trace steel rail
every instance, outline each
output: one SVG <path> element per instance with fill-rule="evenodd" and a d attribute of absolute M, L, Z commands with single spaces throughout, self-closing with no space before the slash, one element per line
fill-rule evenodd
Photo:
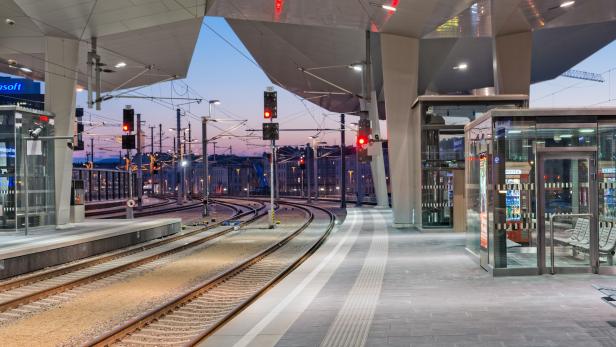
<path fill-rule="evenodd" d="M 95 281 L 136 267 L 153 261 L 212 240 L 224 235 L 234 230 L 234 226 L 215 233 L 168 250 L 145 257 L 138 260 L 103 271 L 34 292 L 0 303 L 0 312 L 39 300 Z M 4 292 L 55 277 L 64 274 L 84 269 L 96 265 L 114 260 L 149 249 L 150 249 L 194 235 L 221 225 L 224 221 L 223 221 L 207 227 L 197 229 L 180 235 L 172 239 L 164 239 L 146 247 L 135 247 L 121 254 L 115 254 L 88 262 L 66 267 L 36 276 L 28 278 L 20 278 L 10 282 L 0 285 L 0 290 L 4 288 Z M 241 223 L 243 225 L 251 223 L 267 214 L 262 212 L 267 205 L 263 204 L 257 209 L 253 209 L 231 218 L 237 218 L 241 215 L 244 217 L 249 215 L 254 214 L 251 218 Z"/>
<path fill-rule="evenodd" d="M 330 223 L 326 231 L 312 247 L 285 270 L 282 272 L 263 288 L 257 292 L 247 300 L 233 310 L 226 316 L 222 320 L 218 322 L 198 336 L 191 340 L 188 344 L 190 346 L 195 346 L 206 339 L 223 326 L 264 294 L 270 289 L 281 281 L 302 264 L 311 256 L 316 252 L 325 241 L 333 229 L 336 218 L 333 212 L 317 206 L 298 203 L 295 202 L 283 201 L 292 206 L 306 206 L 323 211 L 330 216 Z"/>
<path fill-rule="evenodd" d="M 309 208 L 317 209 L 326 212 L 330 218 L 329 226 L 323 235 L 299 258 L 288 267 L 276 276 L 266 285 L 258 290 L 246 300 L 231 310 L 222 320 L 194 338 L 192 344 L 197 343 L 217 329 L 283 278 L 312 254 L 325 240 L 333 228 L 335 221 L 335 215 L 327 210 L 319 207 L 303 205 L 296 203 L 285 202 L 281 204 L 298 207 L 308 214 L 308 220 L 291 234 L 236 266 L 222 272 L 213 278 L 204 282 L 196 288 L 183 293 L 169 302 L 160 305 L 134 318 L 105 334 L 98 337 L 86 344 L 90 346 L 107 346 L 120 341 L 124 338 L 180 308 L 212 289 L 221 285 L 249 268 L 284 246 L 301 233 L 314 221 L 314 214 Z"/>

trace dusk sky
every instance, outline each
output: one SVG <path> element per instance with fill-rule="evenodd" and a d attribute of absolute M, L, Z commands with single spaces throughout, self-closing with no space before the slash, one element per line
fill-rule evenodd
<path fill-rule="evenodd" d="M 201 31 L 186 80 L 159 84 L 141 89 L 142 94 L 154 96 L 186 96 L 220 100 L 222 104 L 214 108 L 213 117 L 227 119 L 246 119 L 250 128 L 260 128 L 262 121 L 263 90 L 272 84 L 260 69 L 205 26 L 210 26 L 233 45 L 241 50 L 250 58 L 250 55 L 223 18 L 207 17 Z M 585 107 L 594 105 L 604 107 L 616 105 L 616 87 L 612 86 L 616 71 L 607 71 L 616 67 L 616 42 L 613 42 L 574 68 L 581 70 L 605 74 L 606 83 L 589 82 L 561 77 L 531 86 L 531 107 Z M 175 106 L 158 104 L 147 100 L 119 99 L 104 102 L 102 111 L 86 110 L 86 118 L 95 122 L 121 120 L 122 109 L 127 103 L 133 106 L 146 123 L 146 146 L 150 144 L 148 127 L 162 123 L 165 136 L 163 146 L 166 151 L 172 147 L 172 133 L 167 129 L 175 127 Z M 327 127 L 338 127 L 337 121 L 338 117 L 276 86 L 279 103 L 279 122 L 282 127 L 300 127 L 304 128 Z M 119 124 L 85 129 L 95 135 L 96 157 L 118 156 L 120 146 L 110 134 L 119 135 Z M 263 152 L 264 141 L 254 139 L 247 142 L 236 139 L 220 139 L 217 144 L 217 153 L 227 153 L 232 145 L 233 153 L 258 155 Z M 184 128 L 190 121 L 194 129 L 193 138 L 201 139 L 200 121 L 196 116 L 205 116 L 208 112 L 208 106 L 206 102 L 183 106 L 194 114 L 182 118 Z M 313 133 L 295 133 L 281 133 L 280 145 L 304 145 Z M 319 134 L 329 144 L 339 144 L 339 133 Z M 78 106 L 85 107 L 86 93 L 78 93 Z M 245 127 L 232 132 L 237 135 L 246 135 Z M 218 123 L 219 127 L 226 128 L 237 123 Z M 221 131 L 210 127 L 211 137 Z M 195 145 L 193 152 L 201 153 L 200 145 Z M 352 142 L 352 135 L 347 133 L 347 144 Z M 81 158 L 85 152 L 75 154 Z M 86 136 L 86 143 L 89 147 L 89 140 Z"/>

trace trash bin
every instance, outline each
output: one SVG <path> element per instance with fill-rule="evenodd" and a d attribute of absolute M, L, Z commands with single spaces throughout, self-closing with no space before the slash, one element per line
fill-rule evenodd
<path fill-rule="evenodd" d="M 72 180 L 71 191 L 71 198 L 70 217 L 71 223 L 77 223 L 85 221 L 85 197 L 84 180 Z"/>

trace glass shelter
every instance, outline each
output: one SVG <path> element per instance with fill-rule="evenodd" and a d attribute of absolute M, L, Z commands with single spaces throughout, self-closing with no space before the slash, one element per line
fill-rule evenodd
<path fill-rule="evenodd" d="M 52 115 L 39 110 L 24 108 L 17 106 L 0 106 L 0 231 L 13 231 L 55 225 L 54 159 L 54 141 L 45 138 L 54 135 L 54 119 Z M 40 139 L 30 141 L 31 132 Z"/>
<path fill-rule="evenodd" d="M 421 222 L 422 228 L 451 228 L 457 231 L 463 232 L 465 223 L 464 190 L 464 126 L 491 109 L 496 108 L 520 108 L 527 107 L 528 96 L 524 95 L 504 95 L 492 96 L 470 95 L 425 95 L 417 98 L 412 107 L 412 112 L 421 119 L 421 168 L 422 172 L 421 183 Z"/>
<path fill-rule="evenodd" d="M 616 244 L 616 109 L 543 109 L 507 110 L 495 109 L 476 119 L 465 127 L 467 227 L 467 250 L 477 258 L 481 266 L 495 275 L 574 273 L 578 272 L 615 273 L 614 258 Z"/>

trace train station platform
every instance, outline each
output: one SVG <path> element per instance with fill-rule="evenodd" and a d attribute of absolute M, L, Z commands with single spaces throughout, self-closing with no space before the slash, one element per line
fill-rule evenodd
<path fill-rule="evenodd" d="M 500 346 L 616 346 L 616 309 L 601 300 L 601 295 L 591 285 L 616 287 L 616 278 L 592 274 L 493 278 L 466 255 L 464 234 L 441 231 L 424 232 L 393 229 L 391 211 L 365 208 L 348 210 L 347 217 L 316 253 L 274 287 L 203 342 L 199 346 L 277 346 L 281 347 L 300 346 Z"/>
<path fill-rule="evenodd" d="M 114 220 L 88 219 L 82 223 L 72 224 L 55 229 L 30 230 L 28 234 L 20 233 L 0 233 L 0 279 L 6 278 L 81 259 L 144 242 L 176 233 L 181 230 L 181 220 L 177 218 L 160 219 Z"/>

